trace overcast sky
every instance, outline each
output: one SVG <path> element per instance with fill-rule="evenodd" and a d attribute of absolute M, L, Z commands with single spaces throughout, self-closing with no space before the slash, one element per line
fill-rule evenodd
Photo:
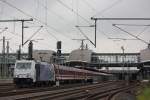
<path fill-rule="evenodd" d="M 34 42 L 34 49 L 56 50 L 56 41 L 62 41 L 62 52 L 69 52 L 80 47 L 80 41 L 76 41 L 71 39 L 78 39 L 85 38 L 75 26 L 80 25 L 88 26 L 95 24 L 91 17 L 105 17 L 109 18 L 113 17 L 124 17 L 122 18 L 131 17 L 135 17 L 139 18 L 141 17 L 150 18 L 150 12 L 149 14 L 150 4 L 150 0 L 0 0 L 0 20 L 15 19 L 28 19 L 33 18 L 33 22 L 25 22 L 25 26 L 30 27 L 24 29 L 24 33 L 25 41 L 33 34 L 38 30 L 40 30 L 32 39 L 44 39 L 42 40 L 38 40 L 38 42 Z M 122 52 L 121 46 L 124 46 L 126 52 L 138 52 L 142 49 L 146 48 L 148 45 L 138 40 L 119 40 L 121 41 L 109 39 L 107 38 L 115 38 L 136 39 L 126 33 L 121 31 L 113 26 L 111 24 L 127 24 L 146 25 L 150 25 L 149 21 L 98 21 L 97 26 L 97 47 L 95 48 L 90 42 L 86 41 L 85 42 L 89 47 L 91 49 L 96 52 L 108 52 L 113 53 L 118 52 Z M 10 52 L 16 52 L 16 51 L 21 43 L 21 22 L 14 22 L 4 23 L 0 22 L 0 40 L 5 36 L 10 42 Z M 118 26 L 120 27 L 136 36 L 148 42 L 149 42 L 150 38 L 150 26 L 128 26 Z M 79 27 L 93 42 L 94 40 L 94 27 Z M 22 48 L 24 52 L 28 52 L 27 51 L 28 44 L 25 44 L 23 48 Z M 0 49 L 2 49 L 2 41 L 0 41 Z M 8 28 L 6 31 L 2 32 L 6 26 Z M 40 25 L 45 26 L 41 29 L 40 29 Z"/>

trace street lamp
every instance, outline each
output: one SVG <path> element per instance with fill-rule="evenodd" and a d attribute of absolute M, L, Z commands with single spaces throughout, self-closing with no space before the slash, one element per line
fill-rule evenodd
<path fill-rule="evenodd" d="M 124 46 L 121 46 L 122 51 L 123 55 L 122 60 L 122 68 L 123 66 L 122 78 L 126 77 L 124 75 L 124 59 L 125 61 L 124 56 L 125 58 L 124 52 L 125 48 L 124 50 Z"/>

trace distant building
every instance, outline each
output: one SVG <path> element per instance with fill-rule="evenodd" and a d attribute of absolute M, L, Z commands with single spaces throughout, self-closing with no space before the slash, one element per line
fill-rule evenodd
<path fill-rule="evenodd" d="M 33 52 L 33 56 L 34 60 L 47 62 L 50 63 L 54 62 L 54 56 L 56 56 L 56 52 L 51 50 L 34 50 Z"/>
<path fill-rule="evenodd" d="M 146 48 L 146 49 L 140 51 L 140 60 L 141 62 L 144 61 L 150 60 L 150 48 Z"/>
<path fill-rule="evenodd" d="M 69 55 L 69 57 L 68 61 L 83 61 L 89 63 L 91 63 L 92 54 L 92 50 L 84 49 L 76 49 L 78 50 L 73 50 Z"/>

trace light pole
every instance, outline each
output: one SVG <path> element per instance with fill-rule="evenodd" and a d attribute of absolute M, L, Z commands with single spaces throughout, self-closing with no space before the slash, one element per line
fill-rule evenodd
<path fill-rule="evenodd" d="M 121 46 L 122 51 L 123 55 L 122 60 L 122 67 L 123 67 L 122 71 L 123 69 L 122 74 L 122 78 L 126 77 L 124 75 L 124 59 L 125 61 L 124 57 L 125 59 L 124 50 L 125 52 L 124 46 Z"/>

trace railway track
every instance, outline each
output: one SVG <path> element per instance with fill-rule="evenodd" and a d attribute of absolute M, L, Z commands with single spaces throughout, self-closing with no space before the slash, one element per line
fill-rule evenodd
<path fill-rule="evenodd" d="M 132 90 L 136 88 L 140 85 L 138 84 L 131 84 L 127 86 L 126 86 L 110 87 L 112 88 L 108 89 L 107 89 L 103 91 L 96 91 L 96 93 L 91 94 L 87 97 L 83 99 L 86 100 L 101 100 L 102 99 L 107 100 L 111 100 L 113 96 L 117 95 L 116 94 L 129 92 L 134 91 Z"/>
<path fill-rule="evenodd" d="M 0 87 L 3 86 L 9 86 L 14 84 L 12 83 L 0 83 Z"/>
<path fill-rule="evenodd" d="M 15 91 L 17 92 L 13 94 L 9 93 L 6 94 L 8 95 L 2 95 L 4 96 L 0 98 L 1 99 L 5 99 L 10 100 L 14 99 L 21 100 L 47 100 L 45 99 L 50 100 L 56 99 L 59 100 L 76 100 L 80 99 L 82 100 L 86 99 L 90 97 L 91 99 L 92 95 L 93 95 L 97 93 L 106 93 L 106 91 L 110 91 L 110 89 L 117 89 L 115 88 L 120 89 L 124 87 L 124 82 L 120 81 L 121 82 L 116 81 L 118 82 L 109 82 L 98 84 L 89 85 L 85 86 L 76 87 L 65 89 L 51 90 L 49 89 L 45 90 L 43 89 L 42 91 L 42 88 L 37 90 L 23 91 L 25 92 L 21 92 L 23 93 Z M 99 92 L 96 92 L 97 91 Z"/>
<path fill-rule="evenodd" d="M 9 91 L 15 89 L 15 85 L 11 83 L 7 83 L 3 84 L 5 83 L 2 84 L 1 82 L 0 87 L 0 92 Z"/>
<path fill-rule="evenodd" d="M 16 88 L 15 86 L 11 87 L 11 86 L 8 87 L 4 86 L 0 88 L 0 97 L 4 97 L 14 95 L 19 95 L 29 93 L 39 92 L 53 90 L 61 89 L 73 87 L 82 86 L 86 84 L 69 84 L 67 85 L 62 85 L 58 87 L 52 86 L 48 87 L 50 86 L 42 87 L 38 87 L 24 88 Z"/>

